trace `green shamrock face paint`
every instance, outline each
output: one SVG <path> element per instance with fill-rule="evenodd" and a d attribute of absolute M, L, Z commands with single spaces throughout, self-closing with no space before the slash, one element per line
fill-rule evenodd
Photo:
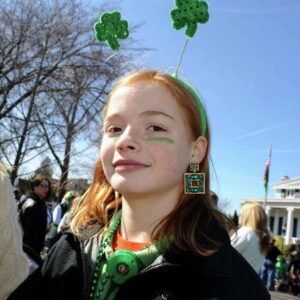
<path fill-rule="evenodd" d="M 175 143 L 174 142 L 174 140 L 169 138 L 161 137 L 156 137 L 151 138 L 146 138 L 145 141 L 161 142 L 171 144 Z"/>
<path fill-rule="evenodd" d="M 176 8 L 171 11 L 171 16 L 173 20 L 173 27 L 178 30 L 186 26 L 187 26 L 185 33 L 188 37 L 192 38 L 197 30 L 197 23 L 201 23 L 203 24 L 207 22 L 209 18 L 208 7 L 207 3 L 205 1 L 197 0 L 175 0 Z"/>
<path fill-rule="evenodd" d="M 104 13 L 100 18 L 100 22 L 97 22 L 94 27 L 96 34 L 96 39 L 101 42 L 107 41 L 109 45 L 112 50 L 117 50 L 120 46 L 118 42 L 118 38 L 121 39 L 125 39 L 129 36 L 128 26 L 128 22 L 125 20 L 121 20 L 121 14 L 116 11 L 111 13 Z"/>

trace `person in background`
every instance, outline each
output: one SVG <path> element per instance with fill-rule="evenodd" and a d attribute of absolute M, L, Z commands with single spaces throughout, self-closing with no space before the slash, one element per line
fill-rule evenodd
<path fill-rule="evenodd" d="M 60 236 L 58 233 L 58 227 L 63 217 L 70 209 L 72 205 L 73 201 L 78 195 L 78 193 L 74 191 L 68 191 L 64 196 L 61 202 L 62 203 L 57 204 L 54 209 L 52 215 L 52 223 L 49 231 L 46 236 L 45 243 L 46 250 L 50 249 Z"/>
<path fill-rule="evenodd" d="M 276 280 L 275 281 L 275 287 L 277 291 L 286 292 L 291 292 L 292 288 L 291 289 L 292 283 L 292 281 L 289 275 L 288 269 L 288 265 L 284 257 L 282 256 L 280 257 L 278 257 L 277 260 L 275 267 L 276 271 L 275 276 Z"/>
<path fill-rule="evenodd" d="M 51 227 L 52 221 L 52 205 L 49 203 L 46 204 L 47 208 L 47 231 L 49 231 Z"/>
<path fill-rule="evenodd" d="M 13 191 L 15 198 L 16 202 L 20 201 L 21 194 L 19 189 L 18 188 L 14 188 Z"/>
<path fill-rule="evenodd" d="M 278 279 L 282 278 L 285 273 L 288 273 L 288 265 L 284 257 L 280 256 L 282 257 L 278 257 L 275 266 L 275 278 Z"/>
<path fill-rule="evenodd" d="M 44 246 L 44 242 L 47 230 L 47 208 L 45 200 L 50 193 L 51 187 L 50 180 L 46 177 L 41 175 L 37 175 L 31 182 L 32 192 L 27 198 L 22 205 L 20 209 L 20 219 L 23 230 L 23 244 L 28 248 L 35 252 L 36 256 L 40 256 L 40 252 L 41 252 Z"/>
<path fill-rule="evenodd" d="M 233 247 L 245 258 L 258 274 L 263 263 L 269 247 L 269 243 L 270 237 L 269 232 L 267 228 L 267 216 L 263 208 L 259 203 L 255 202 L 250 202 L 243 205 L 241 209 L 240 218 L 240 226 L 236 233 L 234 233 L 231 237 Z"/>
<path fill-rule="evenodd" d="M 300 240 L 297 240 L 296 243 L 294 251 L 292 252 L 293 256 L 292 264 L 293 265 L 289 266 L 289 271 L 290 271 L 292 266 L 293 266 L 293 272 L 294 276 L 299 276 L 300 270 Z"/>
<path fill-rule="evenodd" d="M 219 198 L 217 194 L 215 192 L 211 191 L 211 198 L 212 202 L 215 206 L 216 208 L 218 206 Z"/>
<path fill-rule="evenodd" d="M 274 290 L 275 276 L 275 266 L 277 261 L 277 257 L 282 254 L 280 250 L 276 247 L 274 238 L 270 243 L 270 247 L 269 250 L 266 255 L 264 263 L 262 267 L 260 275 L 262 280 L 266 287 L 270 290 Z"/>
<path fill-rule="evenodd" d="M 293 272 L 296 268 L 297 252 L 296 244 L 294 243 L 293 243 L 289 246 L 288 253 L 289 257 L 288 262 L 288 272 L 290 273 L 293 268 Z"/>
<path fill-rule="evenodd" d="M 57 231 L 60 234 L 62 234 L 65 230 L 69 229 L 71 220 L 72 218 L 73 212 L 73 208 L 80 204 L 81 197 L 76 197 L 73 201 L 71 209 L 65 213 L 58 226 Z"/>
<path fill-rule="evenodd" d="M 0 299 L 4 300 L 25 280 L 29 273 L 29 262 L 22 248 L 22 231 L 18 221 L 17 206 L 9 177 L 6 173 L 5 169 L 0 162 Z"/>

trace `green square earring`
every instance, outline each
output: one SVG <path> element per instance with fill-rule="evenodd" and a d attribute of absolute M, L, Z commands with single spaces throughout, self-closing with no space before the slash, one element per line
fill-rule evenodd
<path fill-rule="evenodd" d="M 184 190 L 185 194 L 205 194 L 205 173 L 197 173 L 198 170 L 199 172 L 199 163 L 195 162 L 191 162 L 193 163 L 190 163 L 190 171 L 193 173 L 184 173 Z"/>

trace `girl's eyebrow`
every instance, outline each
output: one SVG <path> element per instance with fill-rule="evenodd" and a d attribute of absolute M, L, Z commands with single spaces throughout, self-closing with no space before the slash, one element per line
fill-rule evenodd
<path fill-rule="evenodd" d="M 118 114 L 113 114 L 107 117 L 106 115 L 104 118 L 104 122 L 110 121 L 114 119 L 120 118 L 120 115 Z"/>
<path fill-rule="evenodd" d="M 157 116 L 161 115 L 166 117 L 170 119 L 174 122 L 176 120 L 172 116 L 164 112 L 160 111 L 154 111 L 150 110 L 152 111 L 145 111 L 140 114 L 142 116 Z M 116 119 L 122 119 L 122 115 L 118 113 L 116 113 L 104 118 L 104 122 L 107 122 L 112 121 Z"/>
<path fill-rule="evenodd" d="M 145 112 L 141 113 L 141 115 L 150 116 L 162 115 L 166 117 L 167 117 L 173 121 L 175 121 L 175 119 L 170 115 L 164 112 L 160 111 L 143 111 Z"/>

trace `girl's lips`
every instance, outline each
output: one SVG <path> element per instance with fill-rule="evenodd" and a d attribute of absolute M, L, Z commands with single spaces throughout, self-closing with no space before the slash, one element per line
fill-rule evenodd
<path fill-rule="evenodd" d="M 113 167 L 114 167 L 116 171 L 133 171 L 145 168 L 150 166 L 144 164 L 137 161 L 131 160 L 117 160 L 117 161 L 113 163 Z"/>
<path fill-rule="evenodd" d="M 128 164 L 123 164 L 125 165 L 117 165 L 115 168 L 116 171 L 122 172 L 126 172 L 133 171 L 141 169 L 148 167 L 144 165 Z"/>

